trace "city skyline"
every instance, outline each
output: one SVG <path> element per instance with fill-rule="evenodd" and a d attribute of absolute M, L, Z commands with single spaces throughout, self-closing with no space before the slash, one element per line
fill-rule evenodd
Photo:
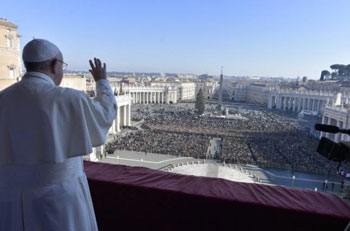
<path fill-rule="evenodd" d="M 17 25 L 17 31 L 21 36 L 21 48 L 34 37 L 47 39 L 57 44 L 62 51 L 70 71 L 85 71 L 89 69 L 88 60 L 96 56 L 106 62 L 108 71 L 125 72 L 141 72 L 182 73 L 220 75 L 221 66 L 224 66 L 224 76 L 263 76 L 293 78 L 306 76 L 311 79 L 319 79 L 322 70 L 330 70 L 331 64 L 350 64 L 350 33 L 348 29 L 350 2 L 345 0 L 328 1 L 324 0 L 268 1 L 251 0 L 245 1 L 213 0 L 147 1 L 136 0 L 126 1 L 70 1 L 50 2 L 39 0 L 29 2 L 23 0 L 7 1 L 1 3 L 2 12 L 0 16 Z"/>

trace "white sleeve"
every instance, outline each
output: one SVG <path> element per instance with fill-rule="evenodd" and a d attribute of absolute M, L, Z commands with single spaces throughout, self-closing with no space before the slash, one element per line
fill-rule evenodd
<path fill-rule="evenodd" d="M 107 134 L 108 131 L 113 122 L 116 118 L 117 114 L 117 103 L 115 97 L 108 81 L 109 80 L 102 79 L 96 82 L 96 95 L 91 101 L 91 107 L 93 108 L 95 120 L 99 126 L 100 134 Z M 97 146 L 103 144 L 106 140 L 95 139 L 92 137 L 99 137 L 91 133 L 92 143 L 93 146 Z"/>

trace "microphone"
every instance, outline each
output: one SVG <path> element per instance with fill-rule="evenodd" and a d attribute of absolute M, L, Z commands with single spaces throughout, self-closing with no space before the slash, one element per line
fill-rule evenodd
<path fill-rule="evenodd" d="M 320 124 L 316 123 L 318 124 L 314 124 L 316 125 L 314 126 L 315 130 L 331 133 L 337 133 L 342 131 L 336 126 L 330 125 Z"/>
<path fill-rule="evenodd" d="M 350 135 L 350 130 L 348 129 L 341 129 L 336 126 L 332 125 L 319 124 L 315 124 L 314 129 L 320 131 L 330 133 L 343 133 L 349 135 Z"/>

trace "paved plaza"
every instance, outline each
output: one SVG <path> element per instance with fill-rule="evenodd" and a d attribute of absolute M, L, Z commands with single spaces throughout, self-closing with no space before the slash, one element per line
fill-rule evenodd
<path fill-rule="evenodd" d="M 311 190 L 324 191 L 325 183 L 327 187 L 326 191 L 330 192 L 339 193 L 342 178 L 334 176 L 330 177 L 323 175 L 310 174 L 302 172 L 296 172 L 292 173 L 290 170 L 270 169 L 263 169 L 253 165 L 238 165 L 217 163 L 215 160 L 200 160 L 190 157 L 180 157 L 169 155 L 157 154 L 123 150 L 117 150 L 112 154 L 105 156 L 107 157 L 98 162 L 140 167 L 144 167 L 152 169 L 166 171 L 174 173 L 217 178 L 221 178 L 233 181 L 242 182 L 278 185 L 289 187 L 297 187 Z"/>

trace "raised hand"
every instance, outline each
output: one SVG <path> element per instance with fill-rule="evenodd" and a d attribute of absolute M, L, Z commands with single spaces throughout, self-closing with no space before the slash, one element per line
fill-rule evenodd
<path fill-rule="evenodd" d="M 106 66 L 106 64 L 104 63 L 102 64 L 100 59 L 96 58 L 94 58 L 94 62 L 91 60 L 89 60 L 89 61 L 91 68 L 90 70 L 89 70 L 93 77 L 96 82 L 101 79 L 107 79 Z"/>

